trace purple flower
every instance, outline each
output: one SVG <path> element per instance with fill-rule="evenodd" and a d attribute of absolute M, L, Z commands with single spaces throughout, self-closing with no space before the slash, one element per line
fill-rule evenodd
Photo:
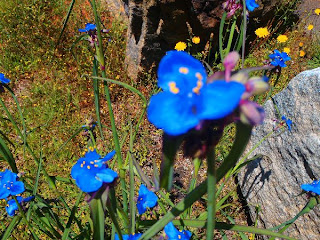
<path fill-rule="evenodd" d="M 117 179 L 117 173 L 107 167 L 106 161 L 110 160 L 115 154 L 115 151 L 113 151 L 108 154 L 103 158 L 94 150 L 86 153 L 84 157 L 79 159 L 76 164 L 72 167 L 71 174 L 72 178 L 74 178 L 78 187 L 84 192 L 88 192 L 88 193 L 97 191 L 104 183 L 109 183 L 113 182 L 116 177 Z"/>
<path fill-rule="evenodd" d="M 157 195 L 153 192 L 149 190 L 146 186 L 142 184 L 140 187 L 139 192 L 138 200 L 137 201 L 137 205 L 138 211 L 140 215 L 146 212 L 147 208 L 152 208 L 156 206 L 158 199 Z"/>
<path fill-rule="evenodd" d="M 320 180 L 316 180 L 314 181 L 310 184 L 302 184 L 301 187 L 304 191 L 311 192 L 316 193 L 314 194 L 320 195 Z"/>
<path fill-rule="evenodd" d="M 256 8 L 260 6 L 254 1 L 256 0 L 246 0 L 246 6 L 248 10 L 248 11 L 252 11 Z"/>
<path fill-rule="evenodd" d="M 123 240 L 137 240 L 143 235 L 140 233 L 135 233 L 137 234 L 126 235 L 122 235 Z M 115 240 L 119 240 L 119 238 L 118 234 L 115 234 Z"/>
<path fill-rule="evenodd" d="M 13 217 L 15 215 L 15 211 L 18 210 L 18 205 L 17 205 L 15 200 L 13 199 L 12 199 L 7 202 L 7 206 L 5 208 L 9 216 Z M 34 196 L 29 196 L 31 197 L 24 198 L 20 196 L 17 196 L 17 202 L 18 200 L 19 204 L 21 204 L 31 201 L 33 198 L 34 200 Z"/>
<path fill-rule="evenodd" d="M 289 131 L 291 131 L 292 124 L 292 120 L 288 118 L 288 119 L 284 116 L 283 115 L 281 119 L 284 121 L 285 121 L 286 124 Z"/>
<path fill-rule="evenodd" d="M 147 112 L 149 121 L 159 128 L 163 129 L 167 134 L 177 136 L 185 133 L 200 124 L 202 120 L 215 120 L 223 118 L 230 114 L 238 106 L 241 96 L 245 90 L 244 85 L 237 82 L 227 81 L 222 79 L 212 82 L 207 82 L 207 73 L 201 62 L 186 53 L 182 51 L 169 51 L 165 57 L 161 60 L 158 70 L 158 85 L 163 91 L 151 97 Z"/>
<path fill-rule="evenodd" d="M 180 230 L 180 231 L 175 228 L 172 222 L 169 222 L 164 228 L 164 230 L 166 234 L 167 235 L 169 240 L 189 240 L 191 237 L 192 233 L 190 231 L 184 230 Z"/>
<path fill-rule="evenodd" d="M 25 191 L 24 184 L 24 183 L 20 181 L 17 181 L 17 174 L 16 174 L 11 171 L 6 169 L 5 171 L 0 173 L 0 199 L 4 199 L 11 195 L 14 196 L 18 194 L 20 194 Z"/>
<path fill-rule="evenodd" d="M 2 73 L 0 73 L 0 83 L 4 84 L 8 84 L 10 81 L 10 80 L 4 77 L 6 76 Z"/>
<path fill-rule="evenodd" d="M 291 59 L 286 52 L 282 52 L 282 54 L 280 51 L 276 50 L 274 50 L 274 53 L 269 55 L 269 56 L 271 60 L 270 64 L 274 66 L 284 67 L 288 66 L 284 63 L 287 61 L 291 60 Z"/>
<path fill-rule="evenodd" d="M 241 9 L 242 7 L 241 3 L 237 3 L 237 0 L 228 0 L 222 4 L 223 8 L 227 13 L 227 16 L 228 18 L 234 15 L 238 9 Z"/>
<path fill-rule="evenodd" d="M 84 29 L 79 29 L 79 32 L 88 32 L 96 29 L 96 25 L 91 23 L 88 23 L 86 24 Z"/>

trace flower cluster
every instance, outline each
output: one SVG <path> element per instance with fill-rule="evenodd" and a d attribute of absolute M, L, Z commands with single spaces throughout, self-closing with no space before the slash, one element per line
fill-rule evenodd
<path fill-rule="evenodd" d="M 174 51 L 169 51 L 165 57 L 161 60 L 158 70 L 158 85 L 163 91 L 151 97 L 148 109 L 148 115 L 149 121 L 157 127 L 163 129 L 168 135 L 181 135 L 200 124 L 204 120 L 214 120 L 223 118 L 230 114 L 238 105 L 242 95 L 245 91 L 245 86 L 238 82 L 221 79 L 211 82 L 207 82 L 207 73 L 201 62 L 184 52 Z M 229 67 L 230 63 L 226 62 L 225 65 Z"/>
<path fill-rule="evenodd" d="M 103 158 L 97 153 L 95 149 L 92 151 L 88 151 L 82 159 L 81 157 L 73 167 L 71 171 L 71 175 L 73 179 L 75 179 L 77 186 L 84 192 L 90 193 L 91 192 L 95 192 L 101 188 L 104 183 L 111 183 L 118 177 L 117 173 L 107 167 L 106 161 L 110 160 L 115 154 L 115 151 L 113 151 L 108 154 Z"/>
<path fill-rule="evenodd" d="M 254 1 L 256 0 L 246 0 L 246 6 L 248 10 L 248 11 L 252 11 L 256 8 L 260 6 Z"/>
<path fill-rule="evenodd" d="M 278 50 L 274 50 L 274 53 L 269 55 L 269 56 L 271 60 L 270 64 L 276 67 L 278 66 L 281 67 L 285 67 L 288 66 L 284 63 L 287 61 L 291 60 L 291 59 L 286 52 L 281 52 Z"/>
<path fill-rule="evenodd" d="M 16 195 L 23 193 L 25 190 L 24 183 L 16 179 L 18 178 L 17 174 L 7 169 L 3 172 L 0 172 L 0 199 L 6 199 L 11 196 L 17 196 L 16 198 L 19 204 L 24 205 L 22 204 L 28 202 L 34 198 L 33 196 L 32 196 L 25 198 Z M 15 211 L 18 210 L 18 206 L 15 200 L 16 199 L 12 199 L 7 201 L 7 203 L 6 210 L 9 216 L 13 216 L 15 215 Z"/>

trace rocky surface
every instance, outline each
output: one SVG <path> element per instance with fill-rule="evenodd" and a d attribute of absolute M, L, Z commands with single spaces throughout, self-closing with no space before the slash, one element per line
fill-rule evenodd
<path fill-rule="evenodd" d="M 274 103 L 270 100 L 264 105 L 266 115 L 264 124 L 254 129 L 253 135 L 247 150 L 248 151 L 264 137 L 276 127 L 277 123 L 276 119 L 280 119 L 274 106 L 276 104 L 281 114 L 291 119 L 293 123 L 291 131 L 287 130 L 280 134 L 275 133 L 268 138 L 257 148 L 250 154 L 249 158 L 261 154 L 262 156 L 249 164 L 242 170 L 238 177 L 240 187 L 243 195 L 247 201 L 252 219 L 256 219 L 255 206 L 261 206 L 258 216 L 260 227 L 270 228 L 278 225 L 294 217 L 304 206 L 308 201 L 307 194 L 298 195 L 301 193 L 300 185 L 304 183 L 310 183 L 316 179 L 320 179 L 320 68 L 312 70 L 303 72 L 291 80 L 287 88 L 274 97 Z M 312 240 L 320 238 L 320 229 L 319 224 L 320 216 L 319 205 L 314 210 L 300 218 L 285 232 L 291 236 L 300 239 L 308 239 Z"/>
<path fill-rule="evenodd" d="M 203 49 L 212 35 L 212 46 L 217 46 L 218 40 L 218 30 L 221 17 L 223 12 L 222 5 L 223 1 L 219 0 L 118 0 L 103 0 L 107 2 L 107 6 L 113 14 L 123 16 L 128 21 L 127 44 L 127 53 L 126 62 L 128 69 L 128 74 L 133 80 L 138 78 L 140 73 L 146 73 L 151 72 L 157 67 L 158 63 L 166 51 L 174 49 L 175 44 L 180 41 L 187 41 L 190 37 L 190 29 L 195 36 L 199 36 L 201 41 L 197 49 Z M 267 20 L 273 17 L 274 7 L 281 0 L 258 0 L 260 7 L 250 14 L 250 22 L 248 23 L 249 33 L 253 31 L 257 26 L 265 24 Z"/>

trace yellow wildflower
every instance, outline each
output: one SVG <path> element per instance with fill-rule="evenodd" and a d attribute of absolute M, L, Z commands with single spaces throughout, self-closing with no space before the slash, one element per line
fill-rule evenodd
<path fill-rule="evenodd" d="M 184 42 L 180 42 L 182 41 L 178 42 L 175 46 L 175 49 L 178 51 L 184 51 L 187 47 L 186 43 Z"/>
<path fill-rule="evenodd" d="M 285 53 L 289 54 L 291 50 L 289 49 L 291 48 L 285 47 L 283 50 L 283 52 L 287 52 Z"/>
<path fill-rule="evenodd" d="M 281 43 L 283 43 L 287 41 L 288 39 L 289 38 L 285 35 L 280 35 L 277 37 L 277 41 Z"/>
<path fill-rule="evenodd" d="M 311 24 L 309 24 L 307 28 L 309 30 L 311 30 L 315 27 Z"/>
<path fill-rule="evenodd" d="M 320 9 L 318 8 L 314 10 L 315 14 L 320 15 Z"/>
<path fill-rule="evenodd" d="M 259 28 L 255 30 L 255 34 L 260 38 L 264 38 L 268 36 L 270 34 L 267 28 L 266 27 L 264 28 Z"/>
<path fill-rule="evenodd" d="M 200 42 L 200 37 L 195 36 L 195 37 L 192 38 L 192 42 L 195 44 L 199 44 Z"/>
<path fill-rule="evenodd" d="M 299 47 L 301 47 L 305 44 L 302 42 L 301 42 L 299 43 Z"/>
<path fill-rule="evenodd" d="M 303 57 L 307 54 L 302 50 L 300 50 L 299 56 L 302 57 Z"/>

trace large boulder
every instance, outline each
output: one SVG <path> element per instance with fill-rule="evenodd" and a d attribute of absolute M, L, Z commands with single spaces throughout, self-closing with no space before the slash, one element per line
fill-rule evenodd
<path fill-rule="evenodd" d="M 114 15 L 122 15 L 128 21 L 127 46 L 126 64 L 128 68 L 127 72 L 132 79 L 136 79 L 141 72 L 149 73 L 156 68 L 160 60 L 166 51 L 174 49 L 176 43 L 180 41 L 187 41 L 190 37 L 189 31 L 192 29 L 193 34 L 200 37 L 201 41 L 198 49 L 203 50 L 209 39 L 213 47 L 217 50 L 219 25 L 223 11 L 222 6 L 223 1 L 219 0 L 122 0 L 103 0 L 107 2 L 107 6 Z M 274 16 L 275 7 L 281 0 L 258 0 L 259 7 L 255 11 L 250 13 L 250 19 L 248 23 L 248 33 L 252 33 L 258 26 L 262 26 Z"/>
<path fill-rule="evenodd" d="M 248 204 L 250 215 L 252 219 L 256 219 L 256 214 L 255 210 L 256 206 L 262 207 L 258 214 L 258 226 L 266 228 L 274 227 L 292 218 L 304 207 L 308 200 L 307 194 L 299 195 L 302 191 L 300 185 L 304 183 L 310 183 L 316 179 L 320 179 L 320 68 L 303 72 L 291 80 L 287 88 L 275 96 L 273 103 L 271 100 L 267 101 L 264 107 L 266 114 L 264 124 L 254 129 L 247 151 L 249 151 L 261 140 L 271 132 L 275 132 L 264 141 L 248 157 L 261 156 L 249 164 L 242 170 L 238 176 L 239 186 L 244 197 Z M 293 237 L 300 239 L 309 239 L 311 240 L 320 239 L 320 229 L 319 225 L 320 217 L 319 205 L 314 210 L 300 218 L 285 233 Z M 279 122 L 275 119 L 280 119 L 282 114 L 291 119 L 293 123 L 291 131 L 287 130 L 282 133 L 280 133 L 275 129 Z M 280 116 L 278 114 L 275 105 L 278 107 Z"/>

